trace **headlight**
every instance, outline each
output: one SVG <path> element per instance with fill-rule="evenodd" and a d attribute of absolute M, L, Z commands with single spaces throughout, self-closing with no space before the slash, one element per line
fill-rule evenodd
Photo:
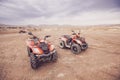
<path fill-rule="evenodd" d="M 37 48 L 33 48 L 33 52 L 35 53 L 39 53 L 39 50 Z"/>

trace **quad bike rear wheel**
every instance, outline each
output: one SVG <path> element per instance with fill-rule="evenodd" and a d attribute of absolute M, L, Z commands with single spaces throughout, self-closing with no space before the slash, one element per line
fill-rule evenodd
<path fill-rule="evenodd" d="M 38 68 L 38 61 L 36 56 L 32 53 L 30 55 L 30 59 L 31 67 L 34 69 Z"/>
<path fill-rule="evenodd" d="M 60 41 L 59 45 L 60 47 L 60 48 L 64 49 L 65 47 L 65 42 L 61 40 Z"/>
<path fill-rule="evenodd" d="M 74 54 L 77 54 L 81 52 L 81 48 L 80 45 L 74 43 L 73 45 L 72 43 L 71 50 Z"/>
<path fill-rule="evenodd" d="M 53 53 L 51 60 L 54 62 L 57 61 L 58 55 L 57 57 L 57 52 Z"/>

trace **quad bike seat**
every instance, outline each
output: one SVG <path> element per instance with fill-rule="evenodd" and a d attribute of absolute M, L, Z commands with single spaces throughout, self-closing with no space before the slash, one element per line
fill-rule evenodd
<path fill-rule="evenodd" d="M 63 35 L 65 38 L 70 39 L 71 39 L 70 35 Z"/>
<path fill-rule="evenodd" d="M 69 44 L 72 40 L 73 39 L 69 36 L 71 35 L 64 35 L 65 38 L 67 38 L 67 44 Z"/>

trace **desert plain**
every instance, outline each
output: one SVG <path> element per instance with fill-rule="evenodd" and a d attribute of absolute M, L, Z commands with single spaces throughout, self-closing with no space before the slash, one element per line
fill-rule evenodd
<path fill-rule="evenodd" d="M 30 61 L 28 56 L 27 54 L 26 41 L 28 37 L 27 33 L 19 33 L 20 29 L 22 28 L 13 28 L 1 27 L 0 30 L 0 80 L 120 80 L 120 25 L 116 25 L 118 26 L 100 26 L 80 27 L 45 27 L 25 28 L 27 27 L 23 28 L 25 30 L 31 31 L 37 36 L 41 38 L 42 38 L 46 35 L 51 35 L 51 37 L 47 39 L 50 42 L 55 46 L 58 54 L 58 58 L 57 62 L 45 63 L 37 69 L 33 70 L 30 65 Z M 89 46 L 87 50 L 80 53 L 81 54 L 76 55 L 72 53 L 69 49 L 61 49 L 59 46 L 59 38 L 62 35 L 66 34 L 71 35 L 71 30 L 81 30 L 81 36 L 85 37 L 86 40 Z"/>

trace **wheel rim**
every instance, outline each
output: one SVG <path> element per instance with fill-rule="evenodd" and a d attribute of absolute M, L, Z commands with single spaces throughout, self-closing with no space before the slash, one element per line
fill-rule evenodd
<path fill-rule="evenodd" d="M 75 52 L 79 51 L 77 49 L 77 47 L 73 46 L 73 51 Z"/>
<path fill-rule="evenodd" d="M 61 47 L 63 47 L 63 43 L 61 41 L 60 46 Z"/>

